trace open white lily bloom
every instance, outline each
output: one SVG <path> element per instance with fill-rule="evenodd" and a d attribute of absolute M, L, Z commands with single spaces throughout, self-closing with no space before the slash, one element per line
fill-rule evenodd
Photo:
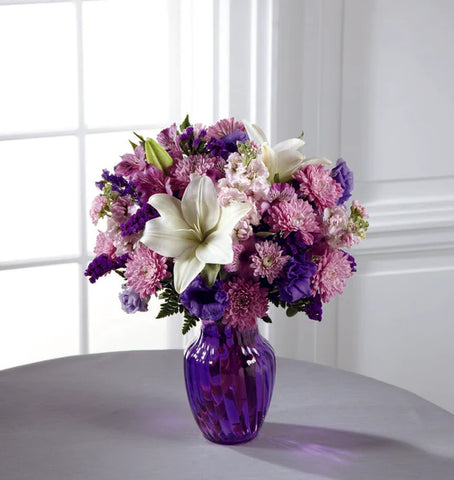
<path fill-rule="evenodd" d="M 269 146 L 266 136 L 259 127 L 244 120 L 243 121 L 248 135 L 251 141 L 261 146 L 262 152 L 260 157 L 269 172 L 268 180 L 273 184 L 277 173 L 279 182 L 285 182 L 291 179 L 292 175 L 304 165 L 317 164 L 332 164 L 328 159 L 315 157 L 305 158 L 302 153 L 302 149 L 306 142 L 299 138 L 294 138 L 283 141 L 272 147 Z"/>
<path fill-rule="evenodd" d="M 155 194 L 150 198 L 148 203 L 158 211 L 161 217 L 147 221 L 141 241 L 150 248 L 161 255 L 175 258 L 174 271 L 174 285 L 177 292 L 181 293 L 203 269 L 206 264 L 227 264 L 233 262 L 232 235 L 233 229 L 240 219 L 252 208 L 246 203 L 235 202 L 225 207 L 219 207 L 215 187 L 211 179 L 206 176 L 193 177 L 181 200 L 166 194 Z"/>

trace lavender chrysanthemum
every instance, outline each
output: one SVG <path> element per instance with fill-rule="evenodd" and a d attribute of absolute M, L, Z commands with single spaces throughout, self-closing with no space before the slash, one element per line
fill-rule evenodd
<path fill-rule="evenodd" d="M 156 295 L 156 292 L 162 288 L 161 280 L 169 275 L 166 264 L 167 258 L 160 255 L 150 249 L 144 245 L 142 245 L 135 249 L 126 265 L 125 277 L 128 279 L 128 286 L 140 294 L 142 299 L 150 295 Z"/>
<path fill-rule="evenodd" d="M 254 245 L 257 253 L 251 257 L 252 268 L 256 277 L 266 278 L 270 285 L 280 274 L 284 266 L 290 257 L 286 255 L 283 255 L 283 251 L 277 243 L 270 241 L 265 241 Z"/>

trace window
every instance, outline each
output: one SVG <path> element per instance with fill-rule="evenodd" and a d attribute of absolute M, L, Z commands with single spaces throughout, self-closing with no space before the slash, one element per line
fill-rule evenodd
<path fill-rule="evenodd" d="M 212 122 L 214 114 L 214 74 L 213 33 L 215 3 L 210 0 L 176 1 L 127 0 L 24 1 L 6 0 L 0 7 L 0 59 L 5 69 L 0 82 L 0 160 L 3 182 L 3 225 L 0 243 L 1 339 L 0 368 L 66 355 L 129 348 L 166 348 L 183 346 L 179 322 L 152 319 L 155 312 L 128 316 L 121 311 L 117 298 L 120 284 L 113 274 L 91 287 L 83 275 L 94 245 L 96 229 L 89 221 L 88 212 L 102 168 L 113 167 L 121 154 L 128 152 L 132 130 L 151 136 L 189 112 L 197 121 Z"/>

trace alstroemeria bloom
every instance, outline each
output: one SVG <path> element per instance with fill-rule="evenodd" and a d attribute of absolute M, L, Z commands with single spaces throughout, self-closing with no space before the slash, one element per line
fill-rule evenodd
<path fill-rule="evenodd" d="M 244 125 L 248 134 L 250 140 L 260 146 L 261 150 L 260 158 L 266 166 L 269 172 L 268 180 L 273 184 L 277 173 L 279 182 L 286 182 L 290 180 L 293 174 L 303 166 L 313 164 L 332 164 L 328 159 L 315 157 L 305 158 L 302 153 L 302 149 L 305 143 L 301 138 L 293 138 L 283 141 L 272 147 L 268 144 L 266 136 L 258 126 L 243 120 Z"/>
<path fill-rule="evenodd" d="M 193 177 L 186 189 L 181 200 L 166 194 L 156 194 L 151 196 L 148 203 L 159 212 L 160 216 L 147 222 L 141 241 L 150 248 L 161 255 L 175 258 L 174 271 L 174 286 L 178 293 L 183 292 L 196 276 L 202 271 L 206 264 L 227 264 L 233 262 L 232 236 L 232 230 L 238 222 L 250 209 L 250 204 L 234 202 L 224 207 L 219 206 L 215 187 L 211 179 L 206 176 Z"/>

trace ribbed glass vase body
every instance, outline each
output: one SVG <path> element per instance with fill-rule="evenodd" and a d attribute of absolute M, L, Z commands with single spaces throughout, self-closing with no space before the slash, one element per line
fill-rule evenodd
<path fill-rule="evenodd" d="M 218 322 L 203 322 L 202 329 L 199 338 L 186 350 L 184 362 L 185 381 L 189 402 L 197 424 L 206 438 L 216 443 L 231 444 L 246 442 L 254 438 L 261 427 L 270 404 L 274 384 L 276 365 L 274 352 L 271 346 L 260 334 L 257 329 L 238 331 Z"/>

